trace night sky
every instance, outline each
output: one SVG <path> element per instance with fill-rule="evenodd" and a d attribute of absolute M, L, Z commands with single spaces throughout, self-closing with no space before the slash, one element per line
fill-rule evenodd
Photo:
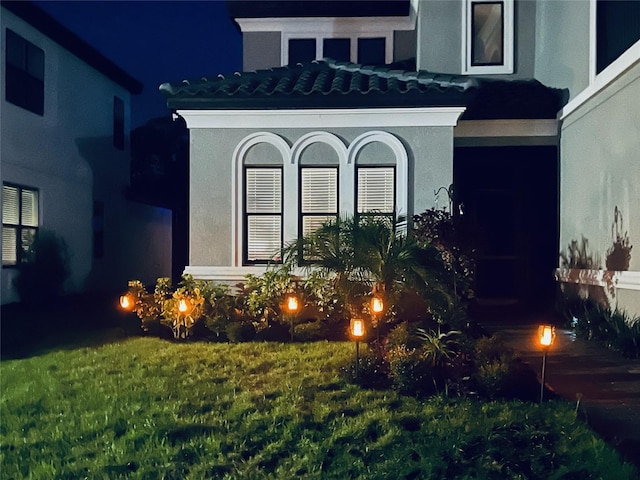
<path fill-rule="evenodd" d="M 102 1 L 93 0 L 89 1 L 38 1 L 34 2 L 63 24 L 145 85 L 141 95 L 132 96 L 132 128 L 142 125 L 152 118 L 169 115 L 164 98 L 157 90 L 161 83 L 169 81 L 173 82 L 242 70 L 242 51 L 241 34 L 229 16 L 225 2 L 221 0 L 195 1 L 130 1 L 122 0 Z"/>

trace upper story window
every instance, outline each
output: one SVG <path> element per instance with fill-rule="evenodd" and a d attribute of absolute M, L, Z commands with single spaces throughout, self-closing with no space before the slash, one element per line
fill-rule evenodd
<path fill-rule="evenodd" d="M 636 0 L 627 0 L 609 1 L 597 0 L 596 5 L 596 75 L 601 72 L 634 44 L 640 40 L 640 3 Z"/>
<path fill-rule="evenodd" d="M 7 28 L 6 33 L 5 92 L 6 101 L 14 104 L 39 115 L 44 115 L 44 51 Z"/>
<path fill-rule="evenodd" d="M 124 150 L 125 144 L 125 126 L 124 101 L 120 98 L 114 95 L 113 104 L 113 145 L 120 150 Z"/>
<path fill-rule="evenodd" d="M 463 52 L 463 59 L 462 72 L 468 74 L 508 74 L 513 73 L 514 41 L 514 19 L 513 0 L 463 0 L 463 40 L 462 44 Z"/>
<path fill-rule="evenodd" d="M 2 266 L 14 266 L 22 261 L 33 242 L 37 233 L 39 224 L 39 192 L 35 189 L 13 185 L 3 184 L 2 199 Z"/>
<path fill-rule="evenodd" d="M 284 53 L 286 57 L 285 63 L 291 65 L 327 58 L 331 58 L 337 61 L 353 62 L 365 65 L 383 65 L 392 61 L 387 55 L 387 38 L 383 37 L 361 38 L 356 37 L 342 38 L 325 38 L 319 36 L 311 38 L 289 38 L 288 47 Z"/>

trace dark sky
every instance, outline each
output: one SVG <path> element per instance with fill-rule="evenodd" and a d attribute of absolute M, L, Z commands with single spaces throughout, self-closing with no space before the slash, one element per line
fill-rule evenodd
<path fill-rule="evenodd" d="M 238 29 L 230 18 L 224 0 L 193 1 L 181 0 L 164 1 L 152 0 L 140 1 L 114 0 L 108 1 L 87 0 L 83 1 L 39 1 L 35 2 L 60 22 L 144 84 L 143 93 L 132 97 L 132 128 L 143 124 L 151 118 L 169 115 L 164 98 L 158 91 L 158 86 L 164 82 L 172 82 L 237 71 L 242 68 L 242 51 L 241 36 Z"/>

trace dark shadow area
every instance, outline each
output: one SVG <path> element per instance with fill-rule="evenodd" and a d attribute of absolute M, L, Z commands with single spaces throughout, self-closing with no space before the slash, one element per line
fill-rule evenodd
<path fill-rule="evenodd" d="M 454 154 L 454 182 L 459 203 L 463 206 L 463 218 L 468 230 L 474 232 L 477 248 L 475 302 L 471 313 L 479 319 L 511 316 L 530 312 L 548 312 L 552 310 L 555 296 L 554 270 L 557 264 L 559 231 L 558 224 L 558 156 L 556 146 L 506 146 L 502 147 L 456 147 Z"/>
<path fill-rule="evenodd" d="M 118 310 L 117 294 L 94 293 L 63 296 L 50 300 L 47 304 L 31 305 L 16 303 L 1 306 L 0 356 L 2 360 L 28 357 L 59 348 L 75 348 L 99 345 L 142 333 L 136 318 Z"/>
<path fill-rule="evenodd" d="M 607 270 L 621 271 L 625 271 L 629 270 L 632 246 L 629 239 L 628 231 L 623 231 L 623 221 L 622 214 L 617 205 L 614 210 L 614 220 L 611 229 L 613 244 L 607 251 L 605 265 Z"/>

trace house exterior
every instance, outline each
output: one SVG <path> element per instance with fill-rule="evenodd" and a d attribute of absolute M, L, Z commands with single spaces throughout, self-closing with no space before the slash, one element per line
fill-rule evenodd
<path fill-rule="evenodd" d="M 338 215 L 383 212 L 412 216 L 432 207 L 462 211 L 479 233 L 478 297 L 487 303 L 518 302 L 531 306 L 552 301 L 555 277 L 562 284 L 575 281 L 606 286 L 610 301 L 638 313 L 640 261 L 635 257 L 602 280 L 606 266 L 594 264 L 585 272 L 559 267 L 558 258 L 571 240 L 585 235 L 598 253 L 611 243 L 611 225 L 622 239 L 615 245 L 632 246 L 639 239 L 638 129 L 638 39 L 635 2 L 497 0 L 399 1 L 385 2 L 228 2 L 229 10 L 243 32 L 244 72 L 160 86 L 169 108 L 184 119 L 190 131 L 190 260 L 184 271 L 200 278 L 231 283 L 265 269 L 281 246 L 312 230 L 318 223 Z M 617 58 L 614 50 L 598 46 L 621 32 L 595 21 L 604 16 L 629 22 L 621 43 L 627 46 Z M 611 58 L 595 69 L 595 50 Z M 621 13 L 609 5 L 620 3 L 631 11 Z M 603 139 L 602 125 L 611 125 Z"/>
<path fill-rule="evenodd" d="M 131 96 L 141 91 L 143 85 L 30 2 L 2 2 L 0 51 L 2 68 L 0 77 L 2 97 L 0 108 L 2 203 L 3 216 L 1 294 L 2 304 L 19 301 L 13 282 L 24 251 L 38 231 L 51 231 L 67 244 L 71 274 L 65 286 L 66 292 L 121 290 L 129 278 L 140 276 L 150 281 L 170 273 L 171 215 L 169 211 L 128 201 L 125 197 L 125 189 L 129 183 L 129 121 Z"/>

